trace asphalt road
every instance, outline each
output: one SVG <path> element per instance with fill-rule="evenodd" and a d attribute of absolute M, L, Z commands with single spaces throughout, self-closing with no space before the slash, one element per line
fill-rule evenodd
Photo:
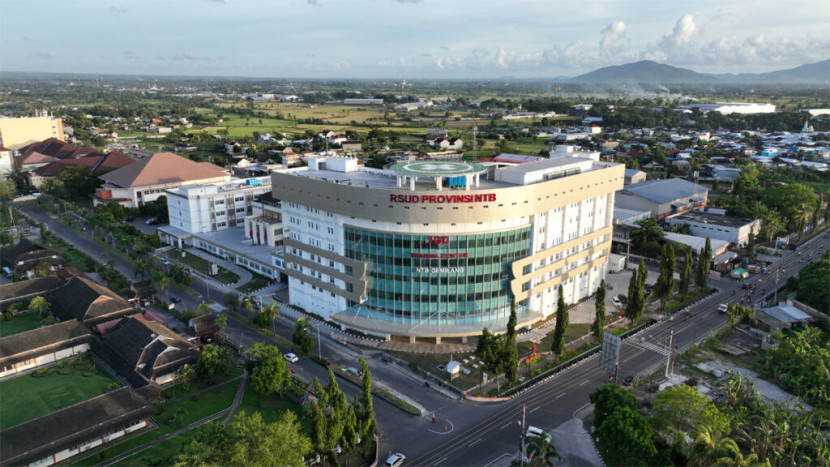
<path fill-rule="evenodd" d="M 609 375 L 599 366 L 599 356 L 596 355 L 561 372 L 550 379 L 514 397 L 509 401 L 490 407 L 468 402 L 458 402 L 448 416 L 453 423 L 453 432 L 446 434 L 421 430 L 417 438 L 414 429 L 409 429 L 411 439 L 419 439 L 418 443 L 390 442 L 393 451 L 398 450 L 408 455 L 408 462 L 414 465 L 470 465 L 483 466 L 508 460 L 519 450 L 521 431 L 519 425 L 522 407 L 526 410 L 527 423 L 549 431 L 589 407 L 588 395 L 597 387 L 609 381 Z M 810 257 L 816 259 L 827 249 L 830 242 L 821 234 L 798 249 L 801 254 L 787 250 L 760 279 L 755 293 L 741 287 L 744 282 L 727 279 L 709 281 L 711 286 L 721 290 L 691 306 L 691 315 L 688 319 L 680 312 L 672 320 L 666 319 L 623 341 L 620 356 L 619 380 L 628 375 L 645 375 L 663 367 L 666 361 L 668 338 L 672 332 L 677 351 L 681 352 L 692 345 L 693 340 L 700 341 L 710 331 L 724 326 L 727 320 L 726 315 L 717 311 L 718 304 L 729 302 L 734 305 L 741 300 L 752 305 L 761 303 L 768 295 L 771 300 L 776 280 L 776 270 L 780 267 L 778 283 L 782 287 L 787 278 L 797 273 Z M 477 413 L 474 422 L 460 413 Z M 763 288 L 767 292 L 764 297 L 760 292 Z"/>

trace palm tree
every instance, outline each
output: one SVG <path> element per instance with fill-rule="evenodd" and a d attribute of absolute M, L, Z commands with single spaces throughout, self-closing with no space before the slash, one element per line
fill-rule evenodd
<path fill-rule="evenodd" d="M 147 274 L 151 272 L 150 266 L 147 261 L 139 259 L 134 262 L 133 273 L 135 278 L 140 275 L 142 280 L 144 279 Z"/>
<path fill-rule="evenodd" d="M 184 364 L 175 371 L 176 380 L 177 379 L 181 382 L 185 390 L 189 390 L 191 382 L 192 382 L 196 375 L 194 368 L 189 364 Z"/>
<path fill-rule="evenodd" d="M 746 467 L 758 463 L 758 455 L 753 453 L 745 457 L 744 456 L 736 442 L 730 438 L 724 438 L 719 441 L 715 450 L 719 456 L 714 462 L 719 465 L 742 467 Z"/>
<path fill-rule="evenodd" d="M 153 274 L 151 279 L 159 288 L 160 290 L 165 292 L 166 301 L 169 302 L 169 289 L 172 284 L 171 278 L 163 273 L 157 272 Z"/>
<path fill-rule="evenodd" d="M 663 236 L 664 234 L 657 221 L 653 219 L 645 219 L 637 222 L 638 227 L 631 230 L 631 239 L 637 248 L 642 248 L 651 241 L 657 240 Z"/>
<path fill-rule="evenodd" d="M 526 439 L 526 448 L 529 459 L 528 466 L 543 466 L 550 467 L 554 465 L 553 460 L 555 458 L 561 462 L 561 457 L 556 447 L 552 442 L 549 436 L 528 436 Z"/>
<path fill-rule="evenodd" d="M 264 314 L 268 321 L 271 322 L 278 318 L 281 310 L 281 307 L 274 300 L 270 303 L 262 308 L 261 313 Z"/>
<path fill-rule="evenodd" d="M 197 307 L 198 314 L 201 315 L 207 314 L 212 312 L 211 311 L 209 306 L 206 302 L 202 301 Z"/>

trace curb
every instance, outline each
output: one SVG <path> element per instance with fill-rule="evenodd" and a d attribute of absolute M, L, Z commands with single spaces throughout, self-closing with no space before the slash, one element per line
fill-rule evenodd
<path fill-rule="evenodd" d="M 511 400 L 511 396 L 501 397 L 492 397 L 472 396 L 465 393 L 463 396 L 465 400 L 476 402 L 503 402 Z"/>

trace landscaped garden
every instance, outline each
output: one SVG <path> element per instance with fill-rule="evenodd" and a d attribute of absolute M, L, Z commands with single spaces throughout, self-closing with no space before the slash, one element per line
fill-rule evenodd
<path fill-rule="evenodd" d="M 0 338 L 35 329 L 40 325 L 41 320 L 37 313 L 29 313 L 25 314 L 19 315 L 13 317 L 9 320 L 0 320 Z"/>
<path fill-rule="evenodd" d="M 0 392 L 3 400 L 0 406 L 0 429 L 4 429 L 103 394 L 110 389 L 114 389 L 115 382 L 86 356 L 70 360 L 61 360 L 54 366 L 41 368 L 31 373 L 0 382 Z"/>

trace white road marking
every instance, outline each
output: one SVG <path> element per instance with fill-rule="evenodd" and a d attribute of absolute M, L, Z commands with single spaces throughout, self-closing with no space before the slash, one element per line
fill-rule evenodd
<path fill-rule="evenodd" d="M 468 447 L 470 447 L 482 441 L 482 438 L 480 438 L 478 439 L 472 443 L 468 444 Z"/>
<path fill-rule="evenodd" d="M 501 427 L 500 430 L 502 430 L 513 424 L 514 423 L 510 422 L 506 424 Z"/>
<path fill-rule="evenodd" d="M 442 462 L 448 459 L 448 457 L 446 457 L 444 458 L 439 460 L 434 464 L 432 465 L 438 465 Z"/>
<path fill-rule="evenodd" d="M 483 467 L 488 467 L 493 464 L 497 462 L 501 459 L 505 457 L 512 457 L 512 454 L 505 453 L 503 454 L 487 464 Z"/>
<path fill-rule="evenodd" d="M 533 410 L 531 410 L 526 413 L 532 413 L 542 407 L 540 406 L 536 406 L 538 407 L 531 409 Z"/>

